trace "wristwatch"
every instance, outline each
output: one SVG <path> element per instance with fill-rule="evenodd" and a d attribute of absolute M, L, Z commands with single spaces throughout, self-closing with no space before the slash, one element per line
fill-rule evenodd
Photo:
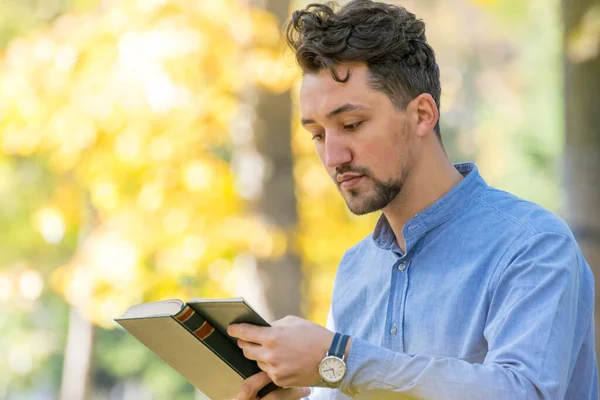
<path fill-rule="evenodd" d="M 333 388 L 337 388 L 342 380 L 346 373 L 345 354 L 345 349 L 350 336 L 338 333 L 336 332 L 329 350 L 319 364 L 319 373 L 322 380 L 321 384 L 327 387 Z"/>

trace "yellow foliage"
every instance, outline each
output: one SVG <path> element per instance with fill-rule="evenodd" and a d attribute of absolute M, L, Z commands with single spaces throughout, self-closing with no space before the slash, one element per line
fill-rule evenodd
<path fill-rule="evenodd" d="M 494 5 L 499 1 L 497 0 L 471 0 L 476 4 L 482 6 L 490 6 Z"/>
<path fill-rule="evenodd" d="M 257 85 L 278 93 L 298 87 L 299 70 L 286 54 L 275 18 L 266 12 L 248 9 L 241 0 L 227 0 L 211 2 L 124 0 L 93 14 L 64 15 L 46 29 L 11 43 L 0 66 L 0 156 L 39 156 L 60 181 L 46 204 L 31 221 L 48 242 L 60 243 L 66 231 L 79 231 L 80 242 L 72 260 L 54 272 L 50 284 L 96 323 L 109 328 L 114 317 L 132 303 L 172 297 L 222 296 L 232 294 L 236 286 L 235 261 L 240 255 L 276 260 L 290 250 L 301 256 L 307 280 L 305 308 L 310 319 L 325 323 L 334 272 L 343 252 L 371 231 L 377 216 L 357 218 L 350 214 L 317 158 L 308 134 L 302 131 L 297 114 L 293 120 L 293 149 L 300 225 L 287 233 L 250 214 L 236 189 L 236 178 L 230 166 L 231 153 L 236 150 L 230 134 L 233 120 L 239 123 L 241 91 Z"/>
<path fill-rule="evenodd" d="M 596 4 L 589 9 L 584 16 L 580 25 L 573 31 L 569 33 L 567 44 L 567 55 L 571 62 L 578 63 L 588 61 L 597 57 L 600 55 L 600 5 Z"/>
<path fill-rule="evenodd" d="M 244 205 L 235 188 L 235 177 L 228 162 L 233 148 L 229 135 L 230 124 L 239 117 L 240 91 L 260 83 L 279 91 L 286 90 L 298 74 L 294 68 L 279 62 L 281 45 L 275 18 L 262 11 L 251 10 L 240 0 L 210 2 L 126 0 L 112 3 L 104 10 L 92 14 L 64 15 L 49 27 L 10 44 L 0 64 L 0 153 L 6 156 L 40 156 L 60 181 L 48 203 L 31 221 L 48 242 L 59 243 L 67 229 L 81 231 L 78 249 L 71 261 L 55 271 L 51 284 L 95 322 L 107 326 L 126 307 L 137 301 L 190 294 L 186 286 L 194 286 L 193 296 L 223 293 L 222 285 L 209 270 L 217 260 L 232 260 L 238 253 L 253 253 L 258 257 L 275 257 L 286 251 L 286 236 L 255 218 L 246 218 Z"/>

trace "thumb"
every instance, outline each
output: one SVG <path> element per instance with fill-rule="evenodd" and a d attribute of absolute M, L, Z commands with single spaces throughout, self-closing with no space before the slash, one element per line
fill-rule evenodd
<path fill-rule="evenodd" d="M 311 394 L 310 388 L 306 387 L 296 387 L 294 388 L 280 389 L 276 391 L 271 393 L 262 400 L 298 400 L 306 397 Z"/>

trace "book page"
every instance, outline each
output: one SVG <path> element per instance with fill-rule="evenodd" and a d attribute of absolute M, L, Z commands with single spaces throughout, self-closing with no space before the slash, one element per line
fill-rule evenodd
<path fill-rule="evenodd" d="M 145 303 L 130 307 L 123 315 L 120 319 L 141 318 L 149 317 L 170 316 L 176 314 L 181 311 L 185 304 L 181 300 L 175 299 L 170 299 L 161 301 Z"/>

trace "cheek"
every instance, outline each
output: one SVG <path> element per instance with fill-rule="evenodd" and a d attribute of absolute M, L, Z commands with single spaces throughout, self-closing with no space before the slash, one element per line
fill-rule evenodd
<path fill-rule="evenodd" d="M 356 147 L 357 153 L 357 164 L 372 169 L 373 173 L 382 177 L 390 175 L 397 172 L 399 164 L 404 164 L 406 131 L 405 129 L 398 129 L 398 126 L 402 126 L 401 121 L 394 119 L 382 122 L 372 126 L 367 139 L 361 140 L 360 149 Z"/>
<path fill-rule="evenodd" d="M 395 146 L 391 146 L 390 143 L 385 144 L 381 144 L 370 144 L 362 149 L 362 155 L 361 160 L 357 160 L 359 165 L 363 165 L 372 170 L 375 175 L 386 175 L 395 168 L 399 161 L 400 157 L 399 149 Z"/>

